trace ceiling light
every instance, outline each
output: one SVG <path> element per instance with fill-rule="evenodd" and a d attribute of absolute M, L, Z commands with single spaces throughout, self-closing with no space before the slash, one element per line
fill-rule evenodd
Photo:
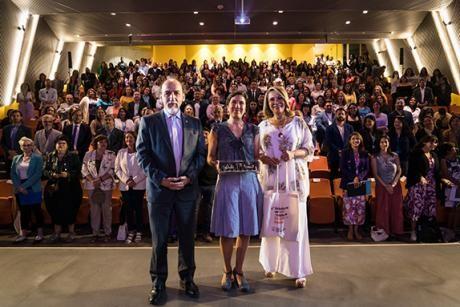
<path fill-rule="evenodd" d="M 348 25 L 352 22 L 348 20 L 344 23 Z"/>
<path fill-rule="evenodd" d="M 278 25 L 278 21 L 273 21 L 273 25 L 275 26 Z"/>
<path fill-rule="evenodd" d="M 278 12 L 279 14 L 283 14 L 285 12 L 283 10 L 279 10 Z"/>
<path fill-rule="evenodd" d="M 114 12 L 111 12 L 110 15 L 114 16 L 118 15 Z"/>
<path fill-rule="evenodd" d="M 363 10 L 362 12 L 363 14 L 367 14 L 368 12 L 368 10 Z"/>
<path fill-rule="evenodd" d="M 197 11 L 194 11 L 193 14 L 196 15 L 200 12 Z"/>
<path fill-rule="evenodd" d="M 81 36 L 78 34 L 74 35 L 78 38 Z"/>
<path fill-rule="evenodd" d="M 394 33 L 394 31 L 391 31 L 390 34 L 393 35 Z"/>
<path fill-rule="evenodd" d="M 127 23 L 126 22 L 126 27 L 131 27 L 131 24 Z"/>
<path fill-rule="evenodd" d="M 199 22 L 200 27 L 201 26 L 204 26 L 204 22 Z"/>

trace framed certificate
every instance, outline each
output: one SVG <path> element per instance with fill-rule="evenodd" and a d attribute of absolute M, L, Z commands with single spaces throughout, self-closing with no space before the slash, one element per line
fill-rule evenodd
<path fill-rule="evenodd" d="M 259 162 L 257 161 L 219 161 L 219 169 L 220 173 L 231 173 L 250 172 L 259 172 Z"/>

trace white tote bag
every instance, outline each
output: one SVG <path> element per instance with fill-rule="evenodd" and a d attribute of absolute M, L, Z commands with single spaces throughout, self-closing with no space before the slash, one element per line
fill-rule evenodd
<path fill-rule="evenodd" d="M 287 162 L 286 165 L 286 177 L 285 179 L 286 191 L 279 191 L 279 166 L 277 166 L 275 185 L 274 190 L 268 190 L 264 192 L 263 219 L 261 233 L 262 237 L 273 237 L 277 236 L 289 241 L 299 241 L 299 209 L 298 205 L 299 201 L 299 197 L 296 185 L 295 186 L 294 191 L 290 191 L 290 185 L 288 179 Z"/>
<path fill-rule="evenodd" d="M 119 225 L 117 236 L 117 240 L 120 241 L 125 241 L 127 237 L 127 223 L 126 223 Z"/>

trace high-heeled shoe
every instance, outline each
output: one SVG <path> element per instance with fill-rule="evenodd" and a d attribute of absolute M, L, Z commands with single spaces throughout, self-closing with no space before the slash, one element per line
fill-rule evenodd
<path fill-rule="evenodd" d="M 222 290 L 226 291 L 230 291 L 232 288 L 234 283 L 233 272 L 231 271 L 227 272 L 224 272 L 221 282 L 221 286 Z"/>
<path fill-rule="evenodd" d="M 233 273 L 236 287 L 240 289 L 240 291 L 245 292 L 249 292 L 250 290 L 250 286 L 246 278 L 243 273 L 237 272 L 234 268 Z M 240 279 L 240 281 L 238 281 L 238 276 Z"/>

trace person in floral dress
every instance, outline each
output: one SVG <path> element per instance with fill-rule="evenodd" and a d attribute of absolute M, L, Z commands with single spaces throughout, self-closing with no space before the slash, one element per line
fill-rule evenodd
<path fill-rule="evenodd" d="M 439 164 L 437 156 L 434 150 L 438 143 L 438 139 L 434 136 L 427 136 L 421 139 L 412 152 L 409 161 L 407 180 L 406 186 L 408 189 L 408 214 L 411 221 L 411 241 L 417 241 L 415 229 L 416 229 L 416 223 L 421 216 L 436 217 L 436 201 L 437 203 L 436 193 L 437 185 L 439 181 Z"/>
<path fill-rule="evenodd" d="M 362 181 L 367 179 L 369 172 L 369 156 L 364 147 L 362 136 L 357 132 L 353 132 L 349 138 L 347 146 L 342 153 L 340 162 L 341 178 L 340 188 L 344 189 L 343 208 L 343 223 L 349 226 L 347 237 L 350 241 L 354 239 L 360 240 L 363 238 L 359 232 L 359 226 L 365 223 L 366 195 L 356 196 L 348 196 L 346 188 L 348 184 L 353 183 L 357 186 Z"/>
<path fill-rule="evenodd" d="M 262 161 L 260 176 L 262 187 L 264 191 L 275 189 L 275 182 L 279 181 L 279 190 L 286 190 L 287 184 L 292 192 L 296 187 L 299 194 L 298 210 L 300 218 L 298 241 L 291 241 L 278 237 L 262 237 L 259 259 L 268 277 L 272 277 L 274 273 L 278 272 L 288 277 L 296 279 L 296 287 L 303 288 L 306 284 L 306 276 L 313 274 L 310 256 L 306 202 L 309 190 L 308 168 L 307 163 L 312 157 L 314 150 L 311 133 L 303 118 L 295 116 L 289 109 L 288 96 L 283 87 L 272 87 L 266 91 L 264 102 L 264 112 L 267 119 L 259 124 L 261 152 L 260 160 Z M 289 183 L 286 183 L 286 171 L 287 175 Z M 279 178 L 277 180 L 277 166 Z"/>

